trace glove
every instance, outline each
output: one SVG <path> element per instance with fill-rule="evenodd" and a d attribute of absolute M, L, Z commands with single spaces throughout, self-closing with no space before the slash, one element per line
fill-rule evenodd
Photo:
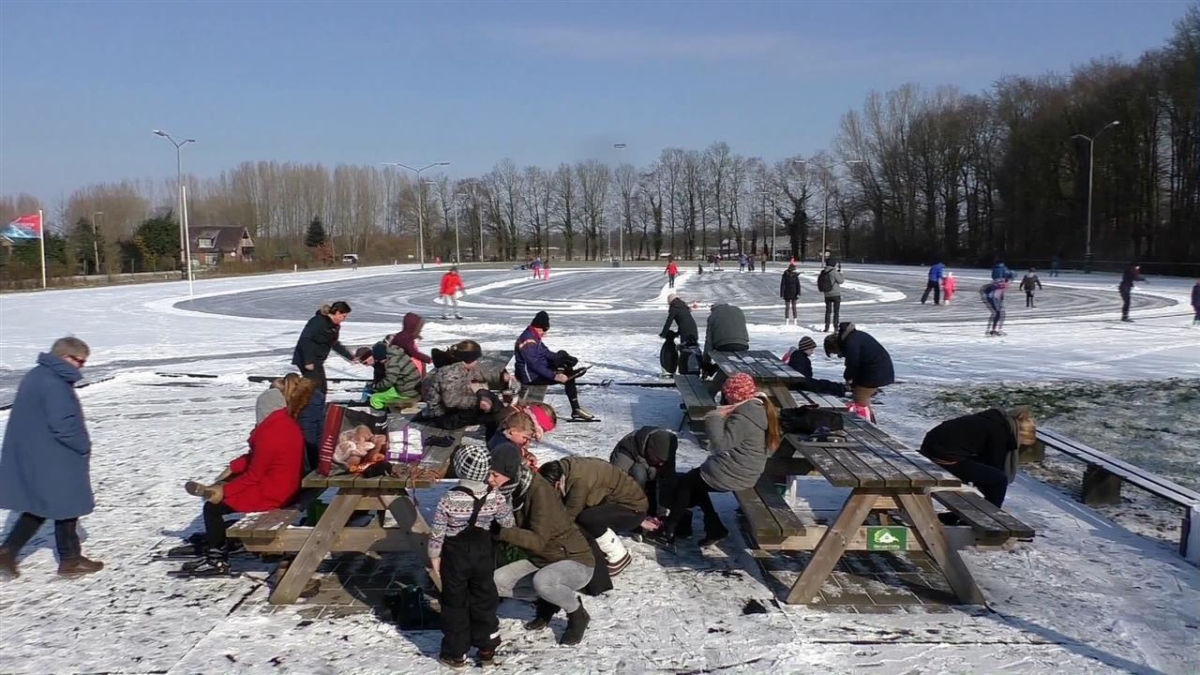
<path fill-rule="evenodd" d="M 503 529 L 498 520 L 492 520 L 490 525 L 489 530 L 493 539 L 498 539 L 502 530 Z"/>

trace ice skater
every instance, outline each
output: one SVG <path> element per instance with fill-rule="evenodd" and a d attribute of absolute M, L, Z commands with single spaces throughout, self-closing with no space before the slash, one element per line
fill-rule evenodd
<path fill-rule="evenodd" d="M 1020 284 L 1019 288 L 1025 292 L 1026 304 L 1027 308 L 1035 308 L 1034 296 L 1035 286 L 1037 290 L 1041 290 L 1042 286 L 1035 269 L 1031 267 L 1028 272 L 1023 278 Z"/>
<path fill-rule="evenodd" d="M 1193 287 L 1191 294 L 1191 304 L 1195 314 L 1193 322 L 1193 326 L 1200 326 L 1200 281 L 1199 279 Z"/>
<path fill-rule="evenodd" d="M 1002 329 L 1005 316 L 1004 303 L 1004 297 L 1009 282 L 1007 278 L 1001 277 L 990 282 L 981 287 L 980 291 L 981 299 L 989 308 L 991 312 L 987 332 L 987 336 L 1001 336 L 1005 334 Z"/>
<path fill-rule="evenodd" d="M 668 261 L 665 271 L 668 277 L 669 288 L 674 289 L 675 287 L 675 281 L 679 272 L 678 267 L 672 256 Z"/>
<path fill-rule="evenodd" d="M 1139 265 L 1133 264 L 1126 269 L 1118 288 L 1122 301 L 1122 316 L 1121 320 L 1124 322 L 1134 322 L 1129 316 L 1131 301 L 1131 292 L 1135 282 L 1143 282 L 1147 281 L 1141 275 Z"/>
<path fill-rule="evenodd" d="M 798 322 L 797 307 L 797 303 L 801 293 L 799 274 L 794 264 L 791 264 L 782 274 L 779 293 L 784 302 L 785 314 L 785 325 L 789 320 L 789 310 L 792 323 Z"/>
<path fill-rule="evenodd" d="M 826 265 L 817 278 L 817 286 L 824 296 L 825 312 L 825 321 L 824 332 L 828 333 L 832 327 L 836 327 L 840 322 L 841 285 L 845 282 L 845 278 L 840 268 L 833 259 L 827 259 Z"/>
<path fill-rule="evenodd" d="M 921 298 L 921 304 L 925 304 L 932 290 L 934 298 L 934 304 L 939 306 L 941 298 L 941 287 L 945 272 L 945 266 L 940 260 L 929 268 L 927 285 Z"/>
<path fill-rule="evenodd" d="M 943 298 L 944 304 L 949 305 L 955 293 L 957 284 L 957 280 L 950 271 L 946 271 L 943 281 Z"/>
<path fill-rule="evenodd" d="M 456 266 L 452 266 L 442 278 L 440 288 L 440 295 L 443 306 L 443 310 L 441 318 L 445 320 L 449 318 L 448 314 L 449 308 L 453 306 L 454 310 L 454 318 L 459 320 L 464 319 L 459 312 L 457 298 L 464 290 L 465 286 L 461 278 L 458 273 Z"/>

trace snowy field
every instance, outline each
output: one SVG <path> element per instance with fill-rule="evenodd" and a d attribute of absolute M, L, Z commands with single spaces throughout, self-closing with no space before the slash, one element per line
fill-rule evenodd
<path fill-rule="evenodd" d="M 199 526 L 199 504 L 181 491 L 183 480 L 210 477 L 245 445 L 259 386 L 245 376 L 286 372 L 298 330 L 320 302 L 347 297 L 356 308 L 342 334 L 346 344 L 366 344 L 397 328 L 401 314 L 412 308 L 437 317 L 430 293 L 440 272 L 387 267 L 204 281 L 192 301 L 179 283 L 0 296 L 0 398 L 56 337 L 72 332 L 94 349 L 86 370 L 97 383 L 79 391 L 95 442 L 92 467 L 98 510 L 82 521 L 86 552 L 109 564 L 102 573 L 75 582 L 54 578 L 53 535 L 46 528 L 22 562 L 23 578 L 0 585 L 0 673 L 423 673 L 436 671 L 437 634 L 403 632 L 369 614 L 307 620 L 294 608 L 270 611 L 260 569 L 238 579 L 182 582 L 164 576 L 171 566 L 149 557 Z M 519 627 L 530 607 L 506 600 L 501 609 L 507 673 L 684 673 L 916 672 L 1200 673 L 1200 572 L 1158 542 L 1143 538 L 1029 476 L 1019 477 L 1005 506 L 1039 531 L 1036 540 L 1003 551 L 967 552 L 965 558 L 989 602 L 988 609 L 927 614 L 843 614 L 777 605 L 737 535 L 703 555 L 691 543 L 677 557 L 634 543 L 636 560 L 607 595 L 584 601 L 594 620 L 583 645 L 568 649 Z M 1012 294 L 1006 338 L 983 337 L 984 312 L 973 292 L 984 274 L 964 269 L 958 299 L 949 307 L 920 306 L 923 269 L 846 266 L 852 284 L 841 314 L 888 346 L 902 383 L 884 392 L 880 426 L 914 446 L 929 427 L 937 392 L 1062 383 L 1114 383 L 1200 377 L 1200 330 L 1191 330 L 1187 299 L 1193 281 L 1153 278 L 1136 292 L 1135 324 L 1118 323 L 1117 277 L 1103 274 L 1046 279 L 1038 310 L 1024 310 Z M 523 272 L 466 270 L 468 321 L 429 322 L 422 345 L 427 349 L 471 336 L 488 348 L 507 349 L 536 309 L 548 306 L 553 320 L 547 342 L 595 366 L 588 379 L 655 380 L 666 281 L 656 269 L 557 271 L 541 286 Z M 561 426 L 536 453 L 544 460 L 566 455 L 607 456 L 616 438 L 643 424 L 675 427 L 680 411 L 673 389 L 584 387 L 580 397 L 605 423 Z M 819 325 L 814 271 L 809 269 L 799 328 L 780 325 L 777 268 L 767 275 L 683 275 L 678 292 L 701 308 L 720 298 L 750 305 L 752 347 L 781 353 Z M 329 374 L 364 378 L 368 370 L 332 359 Z M 689 436 L 681 446 L 681 465 L 694 465 L 704 456 Z M 837 379 L 841 365 L 818 357 L 817 375 Z M 716 503 L 731 527 L 736 502 L 724 494 Z M 209 380 L 165 378 L 155 373 L 202 373 L 220 376 Z M 764 601 L 767 613 L 742 614 L 750 599 Z"/>

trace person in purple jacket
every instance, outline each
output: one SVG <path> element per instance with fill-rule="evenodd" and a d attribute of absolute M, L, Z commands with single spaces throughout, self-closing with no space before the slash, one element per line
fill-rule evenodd
<path fill-rule="evenodd" d="M 538 311 L 529 327 L 520 335 L 515 346 L 515 369 L 518 380 L 524 385 L 540 385 L 563 384 L 572 409 L 572 420 L 591 421 L 595 419 L 594 415 L 580 406 L 578 399 L 578 390 L 575 379 L 586 371 L 586 368 L 578 371 L 574 369 L 579 361 L 563 351 L 555 353 L 550 351 L 542 341 L 542 337 L 549 330 L 550 322 L 548 314 L 544 311 Z"/>

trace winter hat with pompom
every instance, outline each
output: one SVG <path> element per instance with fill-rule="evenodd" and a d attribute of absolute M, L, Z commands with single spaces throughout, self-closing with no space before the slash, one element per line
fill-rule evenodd
<path fill-rule="evenodd" d="M 754 397 L 758 392 L 758 388 L 751 376 L 745 373 L 739 373 L 726 380 L 722 388 L 725 404 L 737 404 Z"/>
<path fill-rule="evenodd" d="M 492 465 L 492 458 L 487 448 L 483 445 L 471 443 L 460 447 L 455 453 L 453 462 L 456 474 L 462 480 L 468 480 L 480 483 L 486 482 Z"/>

